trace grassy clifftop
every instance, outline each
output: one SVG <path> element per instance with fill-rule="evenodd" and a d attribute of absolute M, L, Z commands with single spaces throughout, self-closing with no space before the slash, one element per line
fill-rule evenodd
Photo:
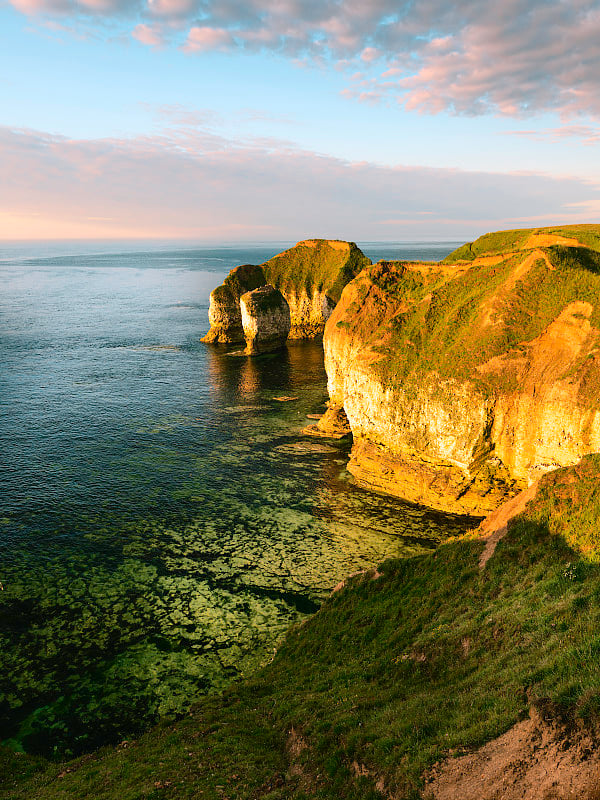
<path fill-rule="evenodd" d="M 262 267 L 249 264 L 245 264 L 232 269 L 222 284 L 213 291 L 214 299 L 222 303 L 234 305 L 238 303 L 241 295 L 247 292 L 263 286 L 266 282 L 264 273 Z"/>
<path fill-rule="evenodd" d="M 468 537 L 445 545 L 429 556 L 385 562 L 376 573 L 355 577 L 304 625 L 293 630 L 273 661 L 252 680 L 235 687 L 220 698 L 209 698 L 178 723 L 158 727 L 139 739 L 67 764 L 54 765 L 4 753 L 0 771 L 0 798 L 19 800 L 86 798 L 125 800 L 195 798 L 272 800 L 418 798 L 424 771 L 449 752 L 459 753 L 496 737 L 526 716 L 532 706 L 576 729 L 580 724 L 597 731 L 600 717 L 600 571 L 596 539 L 570 533 L 598 528 L 600 457 L 594 454 L 577 466 L 544 477 L 537 496 L 522 516 L 510 521 L 508 532 L 483 570 L 477 565 L 484 543 Z"/>
<path fill-rule="evenodd" d="M 530 369 L 544 343 L 543 335 L 553 324 L 563 332 L 565 341 L 572 339 L 568 355 L 563 354 L 557 341 L 558 366 L 551 380 L 572 377 L 590 403 L 597 397 L 599 369 L 595 345 L 600 327 L 600 252 L 590 248 L 553 245 L 503 254 L 493 258 L 478 258 L 469 263 L 429 265 L 398 262 L 381 262 L 368 268 L 347 287 L 330 323 L 361 339 L 365 357 L 377 361 L 375 368 L 386 382 L 394 384 L 406 378 L 436 371 L 440 376 L 471 380 L 488 393 L 499 387 L 507 392 L 521 385 L 524 372 Z"/>
<path fill-rule="evenodd" d="M 336 304 L 339 300 L 343 287 L 371 262 L 354 243 L 335 240 L 312 239 L 300 242 L 293 247 L 274 257 L 262 265 L 267 280 L 285 295 L 305 292 L 310 298 L 314 291 L 323 292 Z"/>
<path fill-rule="evenodd" d="M 571 225 L 529 229 L 517 229 L 485 234 L 473 242 L 463 245 L 448 256 L 442 263 L 453 264 L 462 261 L 472 261 L 479 257 L 532 248 L 545 245 L 560 244 L 571 246 L 583 246 L 600 251 L 600 225 L 590 224 L 586 225 Z"/>
<path fill-rule="evenodd" d="M 340 297 L 343 287 L 371 262 L 354 243 L 335 240 L 310 239 L 299 243 L 261 265 L 243 265 L 233 269 L 222 284 L 212 292 L 209 314 L 211 329 L 203 340 L 209 343 L 217 341 L 236 343 L 244 340 L 239 309 L 240 295 L 269 283 L 282 293 L 290 307 L 291 325 L 290 338 L 311 338 L 321 335 L 327 318 Z"/>

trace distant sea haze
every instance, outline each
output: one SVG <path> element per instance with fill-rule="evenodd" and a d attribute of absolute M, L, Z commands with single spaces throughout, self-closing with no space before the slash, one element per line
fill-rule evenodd
<path fill-rule="evenodd" d="M 254 669 L 270 655 L 290 624 L 315 610 L 333 586 L 347 574 L 379 563 L 384 558 L 424 551 L 464 525 L 460 519 L 432 513 L 355 488 L 345 469 L 348 445 L 308 440 L 299 435 L 308 414 L 322 411 L 327 397 L 322 348 L 319 342 L 296 342 L 280 353 L 254 359 L 230 357 L 226 348 L 203 345 L 210 292 L 237 263 L 260 263 L 284 248 L 286 243 L 212 247 L 175 247 L 150 243 L 56 243 L 0 246 L 0 478 L 3 488 L 0 515 L 0 652 L 0 730 L 13 746 L 48 755 L 76 753 L 138 733 L 159 718 L 181 713 L 197 698 Z M 438 260 L 456 247 L 456 243 L 363 244 L 368 257 Z M 281 395 L 298 399 L 280 403 Z"/>
<path fill-rule="evenodd" d="M 239 244 L 216 244 L 208 246 L 185 242 L 146 240 L 92 240 L 86 241 L 53 240 L 28 242 L 16 241 L 0 242 L 0 263 L 22 263 L 27 260 L 40 266 L 52 264 L 54 259 L 58 259 L 57 265 L 81 265 L 81 258 L 98 257 L 106 266 L 137 266 L 137 258 L 147 261 L 147 267 L 162 268 L 177 266 L 207 270 L 225 265 L 229 269 L 242 263 L 260 263 L 291 246 L 296 242 L 267 242 Z M 400 259 L 434 261 L 439 260 L 463 243 L 458 241 L 356 242 L 371 261 Z M 133 263 L 127 263 L 129 259 L 134 259 Z"/>

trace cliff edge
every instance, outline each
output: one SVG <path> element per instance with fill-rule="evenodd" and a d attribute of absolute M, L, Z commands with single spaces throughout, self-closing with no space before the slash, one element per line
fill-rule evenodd
<path fill-rule="evenodd" d="M 223 283 L 211 292 L 210 296 L 209 315 L 210 329 L 201 341 L 208 343 L 236 343 L 245 341 L 240 300 L 243 295 L 266 284 L 264 273 L 260 266 L 245 264 L 232 269 Z"/>
<path fill-rule="evenodd" d="M 584 454 L 600 450 L 600 225 L 490 233 L 458 249 L 441 263 L 382 262 L 369 266 L 347 285 L 325 328 L 324 345 L 330 403 L 345 410 L 355 440 L 349 467 L 359 484 L 442 510 L 484 515 L 552 469 L 576 463 Z"/>

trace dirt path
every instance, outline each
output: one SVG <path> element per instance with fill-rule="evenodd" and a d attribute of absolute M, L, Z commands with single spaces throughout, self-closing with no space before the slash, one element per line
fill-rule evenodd
<path fill-rule="evenodd" d="M 480 525 L 479 532 L 486 543 L 479 560 L 479 567 L 482 571 L 494 552 L 499 541 L 503 538 L 507 531 L 508 522 L 515 516 L 523 511 L 528 502 L 533 499 L 537 491 L 538 481 L 535 481 L 532 485 L 508 501 L 504 503 L 487 517 Z"/>

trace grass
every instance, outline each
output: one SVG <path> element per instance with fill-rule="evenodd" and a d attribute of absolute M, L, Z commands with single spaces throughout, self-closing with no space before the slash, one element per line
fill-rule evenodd
<path fill-rule="evenodd" d="M 547 528 L 553 535 L 561 537 L 566 543 L 592 563 L 600 563 L 600 454 L 591 454 L 573 467 L 559 469 L 546 476 L 537 493 L 535 500 L 528 508 L 528 517 L 539 525 Z"/>
<path fill-rule="evenodd" d="M 301 242 L 266 262 L 262 265 L 267 280 L 285 295 L 307 293 L 310 298 L 314 291 L 324 292 L 334 303 L 338 303 L 343 287 L 371 262 L 354 243 L 339 242 L 339 247 L 332 246 L 329 241 L 318 239 L 313 246 Z"/>
<path fill-rule="evenodd" d="M 442 263 L 453 264 L 462 261 L 471 261 L 481 256 L 512 252 L 523 248 L 532 234 L 540 234 L 555 235 L 575 239 L 588 248 L 600 251 L 600 225 L 569 225 L 530 229 L 521 229 L 502 231 L 485 234 L 473 242 L 467 243 L 448 255 Z"/>
<path fill-rule="evenodd" d="M 284 311 L 287 307 L 287 302 L 280 292 L 276 290 L 267 290 L 266 287 L 260 291 L 255 291 L 251 296 L 246 298 L 247 309 L 253 314 L 260 313 L 265 313 L 276 310 Z"/>
<path fill-rule="evenodd" d="M 266 282 L 262 267 L 249 264 L 245 264 L 232 269 L 222 284 L 215 289 L 212 294 L 217 301 L 227 304 L 232 304 L 238 306 L 240 295 L 264 285 Z"/>
<path fill-rule="evenodd" d="M 600 456 L 588 456 L 581 465 L 545 477 L 539 496 L 525 515 L 513 523 L 483 572 L 477 566 L 482 543 L 469 537 L 446 544 L 430 555 L 384 562 L 378 581 L 365 576 L 354 579 L 305 624 L 292 630 L 273 661 L 249 681 L 234 686 L 221 697 L 208 698 L 181 721 L 153 729 L 138 740 L 62 765 L 4 752 L 0 764 L 0 796 L 5 800 L 56 800 L 66 798 L 137 800 L 188 798 L 362 800 L 381 796 L 374 786 L 377 780 L 398 798 L 416 798 L 423 771 L 448 752 L 478 746 L 507 730 L 536 704 L 571 723 L 583 722 L 597 729 L 600 716 L 600 566 L 596 564 Z"/>
<path fill-rule="evenodd" d="M 407 800 L 418 796 L 424 771 L 443 756 L 474 748 L 500 735 L 536 706 L 570 724 L 585 725 L 598 736 L 600 720 L 600 455 L 591 455 L 575 467 L 559 470 L 544 477 L 534 503 L 512 525 L 483 572 L 477 567 L 482 543 L 470 537 L 444 544 L 433 554 L 383 563 L 379 580 L 357 576 L 304 625 L 293 629 L 271 663 L 252 678 L 198 704 L 191 713 L 173 723 L 160 725 L 137 739 L 61 764 L 0 749 L 0 799 L 5 800 L 176 800 L 196 797 L 223 800 L 375 800 L 385 793 Z M 519 358 L 525 342 L 533 340 L 573 300 L 589 302 L 594 308 L 589 322 L 600 328 L 598 226 L 572 226 L 538 231 L 576 237 L 588 247 L 549 246 L 531 268 L 518 279 L 514 275 L 528 253 L 509 254 L 496 264 L 478 265 L 449 279 L 440 266 L 418 271 L 398 262 L 376 264 L 353 283 L 354 298 L 340 326 L 361 324 L 383 356 L 379 367 L 388 381 L 428 372 L 477 380 L 482 392 L 499 388 L 477 374 L 476 366 L 497 355 Z M 326 243 L 319 242 L 323 272 L 308 270 L 316 249 L 301 245 L 264 265 L 269 281 L 284 287 L 323 288 L 336 274 L 348 276 L 365 262 L 355 253 L 350 264 L 326 259 Z M 510 231 L 485 237 L 462 250 L 464 255 L 521 248 L 532 231 Z M 573 369 L 590 401 L 600 396 L 589 352 Z M 489 313 L 492 325 L 481 325 L 482 312 Z M 503 378 L 510 389 L 511 370 L 507 367 Z"/>

